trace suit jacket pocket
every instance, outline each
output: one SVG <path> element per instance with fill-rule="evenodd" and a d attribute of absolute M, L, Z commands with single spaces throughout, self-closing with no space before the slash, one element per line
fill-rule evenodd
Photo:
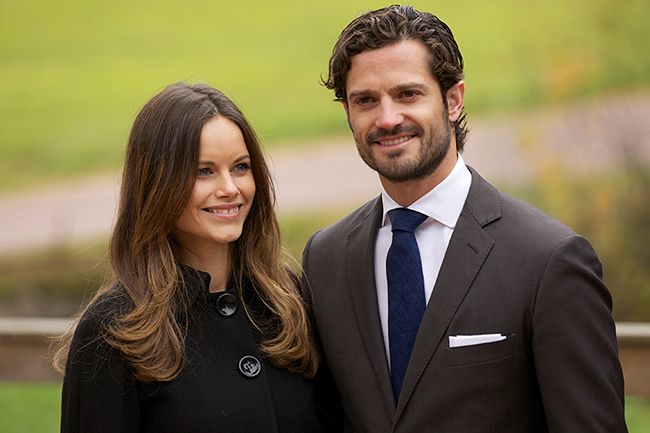
<path fill-rule="evenodd" d="M 515 346 L 514 341 L 517 334 L 511 334 L 504 340 L 498 342 L 451 348 L 447 347 L 445 350 L 445 367 L 457 367 L 469 365 L 494 362 L 506 359 L 513 356 Z"/>

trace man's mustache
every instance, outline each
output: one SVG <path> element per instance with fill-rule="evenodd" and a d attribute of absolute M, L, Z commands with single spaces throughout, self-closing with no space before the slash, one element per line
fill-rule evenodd
<path fill-rule="evenodd" d="M 405 125 L 401 124 L 403 125 L 398 125 L 389 131 L 383 129 L 379 129 L 375 130 L 368 134 L 366 141 L 370 143 L 377 141 L 383 138 L 401 134 L 405 134 L 418 136 L 422 136 L 424 132 L 422 128 L 416 125 Z"/>

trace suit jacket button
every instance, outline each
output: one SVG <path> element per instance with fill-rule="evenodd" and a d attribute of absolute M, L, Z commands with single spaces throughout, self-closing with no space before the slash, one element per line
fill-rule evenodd
<path fill-rule="evenodd" d="M 250 355 L 246 355 L 241 358 L 239 362 L 239 370 L 241 374 L 248 378 L 253 378 L 259 375 L 261 371 L 261 364 L 259 360 L 255 357 Z"/>
<path fill-rule="evenodd" d="M 225 292 L 218 297 L 217 302 L 217 310 L 220 315 L 224 317 L 229 317 L 233 315 L 237 311 L 238 305 L 236 296 L 231 293 Z"/>

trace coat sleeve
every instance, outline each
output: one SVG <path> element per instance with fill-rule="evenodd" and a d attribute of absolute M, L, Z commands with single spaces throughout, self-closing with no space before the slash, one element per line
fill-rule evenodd
<path fill-rule="evenodd" d="M 552 253 L 539 283 L 533 318 L 533 348 L 536 371 L 547 420 L 549 432 L 563 432 L 620 433 L 627 432 L 624 417 L 624 402 L 623 377 L 618 356 L 615 326 L 611 313 L 612 306 L 611 297 L 602 279 L 602 267 L 591 245 L 583 238 L 574 235 L 560 243 Z"/>
<path fill-rule="evenodd" d="M 140 413 L 137 386 L 130 378 L 128 365 L 119 354 L 105 343 L 97 315 L 90 313 L 81 320 L 75 332 L 68 357 L 63 385 L 62 398 L 61 433 L 117 433 L 134 433 L 140 431 Z"/>

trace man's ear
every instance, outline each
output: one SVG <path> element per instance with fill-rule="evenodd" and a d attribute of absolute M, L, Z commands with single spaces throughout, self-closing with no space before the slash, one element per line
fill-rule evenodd
<path fill-rule="evenodd" d="M 344 109 L 346 114 L 346 117 L 350 130 L 352 130 L 352 126 L 350 121 L 349 108 L 349 107 L 346 101 L 340 101 L 340 102 Z"/>
<path fill-rule="evenodd" d="M 458 119 L 461 114 L 464 103 L 464 82 L 462 80 L 452 86 L 447 92 L 446 99 L 447 97 L 448 117 L 450 122 L 454 122 Z"/>

